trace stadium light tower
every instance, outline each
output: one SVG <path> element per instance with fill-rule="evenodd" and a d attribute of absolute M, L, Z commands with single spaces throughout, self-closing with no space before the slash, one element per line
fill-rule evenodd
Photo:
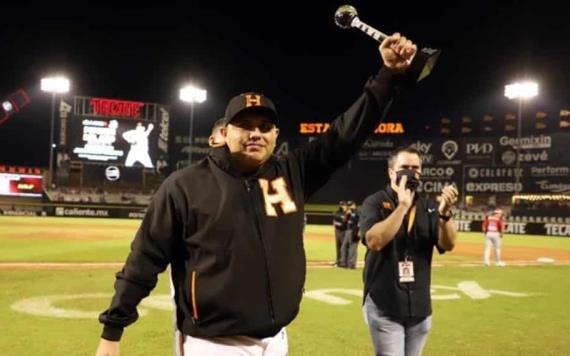
<path fill-rule="evenodd" d="M 207 92 L 206 90 L 193 85 L 186 85 L 180 89 L 179 99 L 190 104 L 190 117 L 189 140 L 188 165 L 189 167 L 192 162 L 192 153 L 193 137 L 194 115 L 194 103 L 202 103 L 206 100 L 207 96 Z"/>
<path fill-rule="evenodd" d="M 48 177 L 48 187 L 51 188 L 53 180 L 53 167 L 54 139 L 55 104 L 56 95 L 69 92 L 70 86 L 70 82 L 67 78 L 60 76 L 56 77 L 50 77 L 41 79 L 41 91 L 52 93 L 51 116 L 50 143 L 50 151 Z"/>
<path fill-rule="evenodd" d="M 505 96 L 509 99 L 518 99 L 517 137 L 516 158 L 516 166 L 515 179 L 516 187 L 518 187 L 520 180 L 520 145 L 521 137 L 522 115 L 522 111 L 523 101 L 530 99 L 538 95 L 539 87 L 536 82 L 528 81 L 516 82 L 505 86 Z"/>

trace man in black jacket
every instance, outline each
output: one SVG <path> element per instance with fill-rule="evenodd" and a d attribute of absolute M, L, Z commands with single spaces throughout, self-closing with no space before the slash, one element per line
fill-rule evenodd
<path fill-rule="evenodd" d="M 170 264 L 175 293 L 178 328 L 185 336 L 184 349 L 194 355 L 234 354 L 241 352 L 254 355 L 286 355 L 287 347 L 282 329 L 295 318 L 299 310 L 305 278 L 306 264 L 302 238 L 304 202 L 326 182 L 335 170 L 341 166 L 355 153 L 378 124 L 388 107 L 404 72 L 409 66 L 417 50 L 414 43 L 395 33 L 383 41 L 379 48 L 385 67 L 365 85 L 364 92 L 349 109 L 333 122 L 329 131 L 307 145 L 282 157 L 275 157 L 273 153 L 279 131 L 276 126 L 277 115 L 273 103 L 260 93 L 246 93 L 232 98 L 226 110 L 227 126 L 223 129 L 226 145 L 217 149 L 197 165 L 174 173 L 165 180 L 154 196 L 131 247 L 131 251 L 123 268 L 116 276 L 115 293 L 109 309 L 99 316 L 104 327 L 97 355 L 117 355 L 123 329 L 138 318 L 136 306 L 155 286 L 158 274 Z"/>

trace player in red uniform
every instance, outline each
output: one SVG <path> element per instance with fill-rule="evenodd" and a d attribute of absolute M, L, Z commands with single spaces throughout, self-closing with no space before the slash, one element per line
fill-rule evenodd
<path fill-rule="evenodd" d="M 505 263 L 501 261 L 501 242 L 505 225 L 503 221 L 503 213 L 501 209 L 495 209 L 492 214 L 486 217 L 483 223 L 483 230 L 485 234 L 486 242 L 485 250 L 484 255 L 484 264 L 489 267 L 490 261 L 491 245 L 493 245 L 495 249 L 495 257 L 497 266 L 505 266 Z"/>

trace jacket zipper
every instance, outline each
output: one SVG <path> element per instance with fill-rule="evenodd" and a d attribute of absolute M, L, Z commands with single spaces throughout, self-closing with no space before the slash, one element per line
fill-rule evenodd
<path fill-rule="evenodd" d="M 197 304 L 196 291 L 197 273 L 196 271 L 192 271 L 190 288 L 191 292 L 192 313 L 192 318 L 194 322 L 198 321 L 199 317 Z"/>
<path fill-rule="evenodd" d="M 249 180 L 245 180 L 246 189 L 251 199 L 253 205 L 254 211 L 254 215 L 256 230 L 260 241 L 262 245 L 263 254 L 263 258 L 265 265 L 266 289 L 267 296 L 269 303 L 269 313 L 271 320 L 272 324 L 275 324 L 275 318 L 273 304 L 271 289 L 271 281 L 269 275 L 269 268 L 264 240 L 263 240 L 261 231 L 261 226 L 258 217 L 260 213 L 258 206 L 256 202 L 255 196 L 252 196 L 254 187 Z"/>

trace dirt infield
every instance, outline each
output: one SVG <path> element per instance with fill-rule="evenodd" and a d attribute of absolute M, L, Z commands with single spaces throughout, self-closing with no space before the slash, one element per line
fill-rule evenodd
<path fill-rule="evenodd" d="M 570 250 L 560 250 L 552 248 L 509 246 L 507 244 L 502 250 L 502 259 L 507 262 L 511 261 L 513 262 L 518 261 L 522 263 L 529 262 L 536 262 L 537 259 L 545 257 L 553 259 L 558 263 L 570 264 Z M 482 238 L 481 243 L 459 242 L 452 253 L 455 255 L 473 257 L 473 262 L 482 260 L 484 249 L 484 241 Z M 329 234 L 306 234 L 305 239 L 320 241 L 325 241 L 333 243 L 333 237 Z M 453 264 L 462 262 L 447 261 L 443 262 L 438 261 L 438 263 Z"/>
<path fill-rule="evenodd" d="M 506 245 L 502 250 L 503 258 L 509 266 L 520 266 L 554 264 L 555 265 L 570 265 L 570 250 L 561 250 L 550 248 L 511 246 Z M 119 269 L 123 266 L 123 262 L 63 262 L 59 263 L 45 262 L 0 262 L 0 269 L 83 269 L 104 268 Z M 459 243 L 450 256 L 467 257 L 459 260 L 435 260 L 433 264 L 435 267 L 446 266 L 459 266 L 463 267 L 482 266 L 482 258 L 484 247 L 483 241 L 477 244 L 468 242 Z M 57 232 L 62 239 L 83 239 L 87 240 L 92 239 L 101 239 L 101 235 L 91 234 L 83 234 L 80 236 L 68 234 L 63 231 Z M 304 238 L 308 240 L 319 241 L 334 243 L 333 237 L 329 234 L 314 234 L 306 234 Z M 332 268 L 332 261 L 318 261 L 312 260 L 307 262 L 307 266 L 313 268 Z M 553 260 L 550 262 L 539 262 L 538 258 L 547 258 Z M 40 237 L 30 234 L 29 239 L 42 239 Z M 19 239 L 28 234 L 18 234 Z M 109 240 L 117 237 L 115 236 L 108 236 Z M 358 266 L 362 267 L 363 263 L 359 261 Z M 54 233 L 50 233 L 50 238 L 53 238 Z M 100 229 L 101 225 L 96 227 Z"/>
<path fill-rule="evenodd" d="M 22 223 L 17 223 L 8 222 L 1 224 L 3 228 L 13 227 L 10 233 L 4 233 L 6 239 L 15 240 L 30 240 L 28 241 L 43 240 L 74 241 L 87 241 L 110 240 L 115 240 L 122 239 L 125 234 L 134 236 L 136 232 L 136 227 L 130 226 L 125 226 L 109 224 L 89 224 L 81 225 L 81 232 L 78 233 L 77 226 L 70 224 L 63 224 L 55 226 L 47 223 L 35 224 L 31 224 L 27 227 L 33 227 L 34 231 L 30 232 L 22 229 Z"/>
<path fill-rule="evenodd" d="M 502 259 L 506 261 L 527 260 L 536 260 L 537 258 L 546 257 L 556 260 L 570 260 L 570 251 L 566 250 L 560 250 L 549 248 L 532 247 L 512 246 L 505 245 L 501 250 Z M 482 258 L 484 250 L 484 244 L 482 240 L 481 244 L 465 243 L 459 243 L 452 253 L 465 256 L 472 256 L 478 258 Z"/>
<path fill-rule="evenodd" d="M 136 231 L 137 225 L 130 226 L 126 225 L 105 223 L 104 220 L 99 222 L 91 224 L 80 224 L 81 228 L 85 230 L 101 230 L 105 229 L 125 231 Z M 46 229 L 51 230 L 56 229 L 60 230 L 61 229 L 72 228 L 76 229 L 78 225 L 77 224 L 61 222 L 56 225 L 52 223 L 47 223 L 45 222 L 39 223 L 36 221 L 30 220 L 31 223 L 26 225 L 26 227 L 31 227 L 39 229 Z M 6 228 L 7 227 L 22 228 L 22 223 L 20 222 L 2 221 L 2 227 Z"/>
<path fill-rule="evenodd" d="M 35 270 L 40 269 L 44 270 L 71 269 L 83 269 L 106 268 L 120 269 L 124 263 L 122 262 L 56 262 L 58 263 L 50 262 L 0 262 L 0 269 L 20 269 L 18 270 L 26 269 Z"/>
<path fill-rule="evenodd" d="M 45 232 L 41 234 L 36 233 L 38 232 L 28 233 L 17 232 L 19 233 L 13 233 L 6 237 L 7 239 L 14 240 L 41 241 L 46 240 L 69 241 L 90 241 L 113 240 L 119 240 L 123 238 L 120 234 L 119 236 L 116 231 L 112 232 L 107 235 L 102 235 L 100 231 L 96 232 L 92 231 L 86 232 L 79 234 L 75 231 L 65 231 L 65 229 L 61 229 L 56 232 Z"/>

